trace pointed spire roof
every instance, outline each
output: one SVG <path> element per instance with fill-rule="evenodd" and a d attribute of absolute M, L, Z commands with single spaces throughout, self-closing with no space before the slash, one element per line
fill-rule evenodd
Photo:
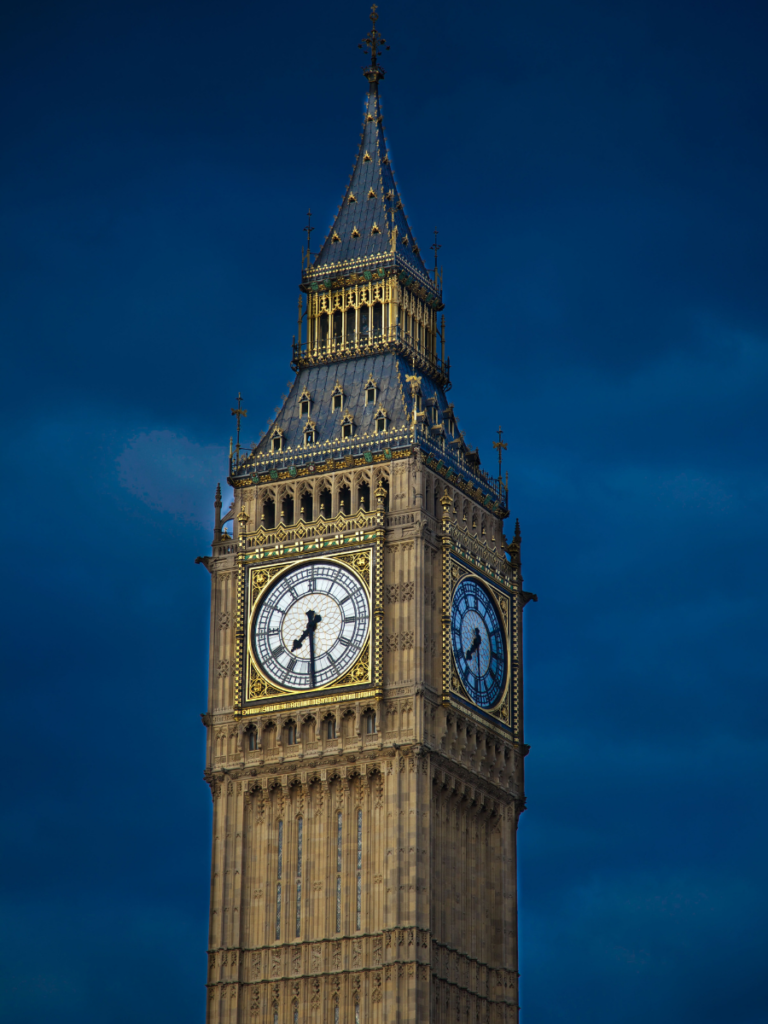
<path fill-rule="evenodd" d="M 378 49 L 385 43 L 374 25 L 378 16 L 374 5 L 372 16 L 373 28 L 364 42 L 371 52 L 371 65 L 363 70 L 369 85 L 359 149 L 352 174 L 334 221 L 313 263 L 303 271 L 303 278 L 306 286 L 353 272 L 398 267 L 439 299 L 439 292 L 424 263 L 413 231 L 408 221 L 392 169 L 385 139 L 378 86 L 385 73 L 377 61 Z"/>
<path fill-rule="evenodd" d="M 415 237 L 407 219 L 388 155 L 383 128 L 377 80 L 370 83 L 359 149 L 353 172 L 333 224 L 313 264 L 314 270 L 370 256 L 397 253 L 402 261 L 424 276 L 428 276 Z"/>

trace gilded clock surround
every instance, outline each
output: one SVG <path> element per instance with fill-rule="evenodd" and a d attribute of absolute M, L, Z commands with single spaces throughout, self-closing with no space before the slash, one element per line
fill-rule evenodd
<path fill-rule="evenodd" d="M 298 566 L 306 564 L 304 558 L 247 568 L 247 591 L 249 595 L 248 626 L 248 684 L 244 700 L 249 703 L 265 699 L 269 700 L 285 695 L 296 697 L 297 689 L 279 685 L 262 672 L 253 645 L 252 632 L 254 620 L 259 608 L 262 595 L 282 577 Z M 332 557 L 311 560 L 344 566 L 358 580 L 366 595 L 370 610 L 370 618 L 362 650 L 348 670 L 332 681 L 316 688 L 313 693 L 324 693 L 330 689 L 370 686 L 374 676 L 372 639 L 373 611 L 372 593 L 374 548 L 361 548 Z"/>
<path fill-rule="evenodd" d="M 378 89 L 382 77 L 375 7 L 369 37 L 368 97 L 358 159 L 335 220 L 318 249 L 308 246 L 302 261 L 298 330 L 291 356 L 295 379 L 261 440 L 241 445 L 240 420 L 248 414 L 237 401 L 237 444 L 231 447 L 228 478 L 234 501 L 222 515 L 222 491 L 217 487 L 212 553 L 198 559 L 210 572 L 212 586 L 206 772 L 214 800 L 206 1020 L 210 1024 L 432 1024 L 466 1020 L 518 1024 L 516 833 L 524 796 L 522 612 L 534 595 L 522 590 L 519 525 L 510 541 L 504 535 L 510 496 L 501 475 L 490 476 L 466 441 L 447 396 L 451 365 L 446 355 L 441 272 L 427 270 L 389 164 Z M 284 575 L 312 560 L 346 567 L 364 587 L 370 612 L 367 641 L 343 677 L 312 691 L 283 687 L 259 672 L 250 635 L 260 600 Z M 507 635 L 507 676 L 497 706 L 485 711 L 470 700 L 452 664 L 450 615 L 456 585 L 476 578 L 491 596 Z"/>

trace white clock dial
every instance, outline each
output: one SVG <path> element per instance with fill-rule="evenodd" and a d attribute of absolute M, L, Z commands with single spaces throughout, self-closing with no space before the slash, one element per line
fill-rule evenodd
<path fill-rule="evenodd" d="M 366 592 L 357 577 L 349 570 L 335 563 L 318 561 L 301 565 L 282 575 L 263 597 L 253 618 L 252 631 L 252 648 L 260 669 L 278 685 L 293 689 L 304 690 L 323 686 L 336 680 L 348 670 L 361 652 L 368 634 L 370 615 Z"/>

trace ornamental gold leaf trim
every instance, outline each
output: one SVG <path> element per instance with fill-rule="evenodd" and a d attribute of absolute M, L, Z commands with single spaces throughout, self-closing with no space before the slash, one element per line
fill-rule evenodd
<path fill-rule="evenodd" d="M 371 559 L 369 550 L 346 553 L 334 553 L 334 559 L 341 561 L 349 565 L 356 570 L 359 575 L 363 577 L 366 584 L 366 589 L 368 589 L 368 582 L 370 571 Z"/>
<path fill-rule="evenodd" d="M 496 596 L 504 621 L 505 626 L 508 634 L 509 632 L 509 601 L 506 596 L 496 592 Z"/>
<path fill-rule="evenodd" d="M 247 692 L 247 700 L 255 700 L 269 695 L 270 686 L 268 682 L 260 676 L 252 664 L 250 674 Z"/>
<path fill-rule="evenodd" d="M 280 566 L 271 566 L 258 569 L 251 574 L 251 603 L 253 604 L 259 595 L 265 588 L 279 571 Z"/>

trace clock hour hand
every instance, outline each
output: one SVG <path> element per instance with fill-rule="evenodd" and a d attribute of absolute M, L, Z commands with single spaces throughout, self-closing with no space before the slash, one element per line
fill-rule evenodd
<path fill-rule="evenodd" d="M 322 619 L 322 616 L 318 615 L 311 609 L 307 613 L 307 625 L 300 637 L 293 641 L 291 651 L 297 651 L 308 637 L 311 639 L 317 626 Z"/>
<path fill-rule="evenodd" d="M 466 652 L 465 657 L 468 662 L 473 653 L 479 649 L 481 642 L 480 630 L 476 627 L 474 630 L 474 638 L 470 647 Z"/>
<path fill-rule="evenodd" d="M 309 638 L 310 670 L 310 687 L 314 689 L 315 683 L 315 660 L 314 637 L 317 626 L 322 620 L 322 616 L 311 609 L 307 611 L 307 625 L 301 636 L 294 641 L 292 647 L 292 651 L 298 650 L 302 645 L 305 639 Z"/>

